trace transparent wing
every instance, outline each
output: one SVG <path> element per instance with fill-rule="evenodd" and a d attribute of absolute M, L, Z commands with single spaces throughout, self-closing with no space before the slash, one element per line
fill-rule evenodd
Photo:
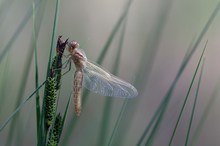
<path fill-rule="evenodd" d="M 100 67 L 99 67 L 88 61 L 86 61 L 86 65 L 84 69 L 83 70 L 84 75 L 83 80 L 83 86 L 90 90 L 91 91 L 100 94 L 104 96 L 121 97 L 134 97 L 138 95 L 138 93 L 136 89 L 130 84 L 105 71 L 105 70 Z"/>
<path fill-rule="evenodd" d="M 83 49 L 79 48 L 76 49 L 86 58 L 86 55 Z"/>

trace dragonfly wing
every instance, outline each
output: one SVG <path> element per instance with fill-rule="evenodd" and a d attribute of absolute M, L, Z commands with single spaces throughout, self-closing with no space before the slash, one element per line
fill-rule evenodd
<path fill-rule="evenodd" d="M 76 49 L 86 58 L 86 55 L 83 49 L 79 48 Z"/>
<path fill-rule="evenodd" d="M 83 82 L 83 86 L 90 90 L 91 91 L 100 94 L 104 96 L 121 97 L 134 97 L 138 95 L 138 93 L 136 89 L 131 84 L 126 82 L 107 72 L 103 69 L 92 63 L 87 61 L 86 64 L 85 68 L 83 70 L 84 75 Z"/>

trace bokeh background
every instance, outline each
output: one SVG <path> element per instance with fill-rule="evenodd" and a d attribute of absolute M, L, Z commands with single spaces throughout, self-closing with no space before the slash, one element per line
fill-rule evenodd
<path fill-rule="evenodd" d="M 220 130 L 219 126 L 220 120 L 218 85 L 220 74 L 219 65 L 220 43 L 219 39 L 220 33 L 220 15 L 218 11 L 219 0 L 208 1 L 204 0 L 115 0 L 108 1 L 98 0 L 82 1 L 74 0 L 60 0 L 59 4 L 56 31 L 53 31 L 56 6 L 56 1 L 39 1 L 35 2 L 36 14 L 37 52 L 39 72 L 39 84 L 46 79 L 47 65 L 52 39 L 52 33 L 55 32 L 55 37 L 62 35 L 62 39 L 77 40 L 89 59 L 100 64 L 107 70 L 115 74 L 122 79 L 128 81 L 136 87 L 139 93 L 138 97 L 131 99 L 104 97 L 90 92 L 86 100 L 83 96 L 84 105 L 81 117 L 75 120 L 73 101 L 71 102 L 61 139 L 60 145 L 89 146 L 107 145 L 112 134 L 114 134 L 110 145 L 119 146 L 149 145 L 160 146 L 168 145 L 178 117 L 194 74 L 203 49 L 207 41 L 204 66 L 196 107 L 189 138 L 189 143 L 198 146 L 205 146 L 209 145 L 216 146 L 220 144 Z M 0 0 L 0 126 L 4 123 L 17 106 L 35 90 L 35 69 L 33 39 L 33 1 L 25 0 Z M 19 111 L 19 117 L 11 121 L 0 133 L 0 145 L 36 145 L 36 133 L 35 96 Z M 200 72 L 200 66 L 191 90 L 173 140 L 172 145 L 184 146 L 194 101 Z M 177 81 L 168 104 L 158 127 L 144 134 L 152 119 L 174 81 Z M 63 114 L 69 95 L 72 90 L 72 83 L 74 71 L 74 66 L 71 71 L 62 78 L 62 88 L 59 101 L 58 111 Z M 196 49 L 190 54 L 192 55 L 178 80 L 175 79 L 187 50 Z M 155 132 L 154 138 L 149 139 L 150 133 Z M 11 124 L 14 124 L 11 134 L 10 131 Z M 43 96 L 43 88 L 39 90 Z M 102 51 L 107 47 L 107 51 Z M 143 136 L 143 141 L 139 142 Z M 152 141 L 147 143 L 148 139 Z"/>

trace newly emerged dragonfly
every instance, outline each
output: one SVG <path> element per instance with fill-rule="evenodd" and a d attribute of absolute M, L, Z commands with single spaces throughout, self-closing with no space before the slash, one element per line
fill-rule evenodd
<path fill-rule="evenodd" d="M 71 41 L 73 42 L 68 43 L 68 48 L 70 59 L 74 62 L 76 69 L 74 76 L 73 87 L 73 96 L 75 107 L 75 111 L 77 116 L 79 116 L 81 111 L 81 98 L 82 86 L 95 93 L 97 93 L 104 96 L 121 97 L 130 98 L 134 97 L 138 95 L 136 88 L 129 83 L 126 82 L 109 73 L 99 66 L 92 63 L 88 60 L 83 50 L 79 48 L 79 44 L 75 41 Z"/>

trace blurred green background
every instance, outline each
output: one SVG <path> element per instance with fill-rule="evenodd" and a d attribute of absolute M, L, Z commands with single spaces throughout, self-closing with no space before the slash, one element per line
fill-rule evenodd
<path fill-rule="evenodd" d="M 107 145 L 118 120 L 120 121 L 110 145 L 119 146 L 135 146 L 144 134 L 145 129 L 148 125 L 175 78 L 188 48 L 196 45 L 196 49 L 179 79 L 176 85 L 163 118 L 151 145 L 157 146 L 168 145 L 175 124 L 197 65 L 200 56 L 207 40 L 208 44 L 205 53 L 205 64 L 196 108 L 189 139 L 189 143 L 195 140 L 194 145 L 199 146 L 204 145 L 218 146 L 220 142 L 220 130 L 219 126 L 220 120 L 219 104 L 220 100 L 218 96 L 220 71 L 219 66 L 220 43 L 219 39 L 220 33 L 220 15 L 217 11 L 213 21 L 208 21 L 219 2 L 218 0 L 209 1 L 205 0 L 133 0 L 129 6 L 129 0 L 113 1 L 92 0 L 88 1 L 66 0 L 60 0 L 55 38 L 62 34 L 63 39 L 76 40 L 84 51 L 89 59 L 96 62 L 109 40 L 110 43 L 108 48 L 101 64 L 108 72 L 117 73 L 118 77 L 133 84 L 137 89 L 139 94 L 136 98 L 127 100 L 122 98 L 103 97 L 94 93 L 90 93 L 84 104 L 80 118 L 74 121 L 74 127 L 72 119 L 74 112 L 73 100 L 71 102 L 61 139 L 61 145 L 92 146 Z M 21 97 L 20 103 L 35 90 L 35 67 L 33 45 L 33 18 L 32 9 L 33 1 L 25 0 L 0 0 L 0 7 L 0 126 L 14 110 L 17 100 Z M 36 1 L 37 8 L 36 13 L 37 52 L 39 72 L 39 84 L 45 80 L 54 24 L 56 1 L 49 0 L 40 2 Z M 12 145 L 25 145 L 36 145 L 36 133 L 35 96 L 19 111 L 19 116 L 14 123 L 13 133 L 9 138 L 9 131 L 12 121 L 0 132 L 0 145 L 6 145 L 9 139 Z M 197 75 L 175 136 L 172 145 L 184 145 L 196 91 L 198 79 Z M 64 112 L 68 97 L 72 90 L 72 83 L 74 71 L 74 66 L 71 71 L 63 77 L 58 109 L 60 113 Z M 193 137 L 198 125 L 201 124 L 198 138 Z M 207 22 L 211 22 L 208 27 L 204 28 Z M 40 91 L 42 99 L 43 87 Z M 117 54 L 121 54 L 118 61 Z M 199 39 L 204 30 L 204 35 Z M 146 140 L 140 145 L 145 145 Z M 118 117 L 122 111 L 122 116 Z M 125 103 L 125 108 L 122 108 Z"/>

